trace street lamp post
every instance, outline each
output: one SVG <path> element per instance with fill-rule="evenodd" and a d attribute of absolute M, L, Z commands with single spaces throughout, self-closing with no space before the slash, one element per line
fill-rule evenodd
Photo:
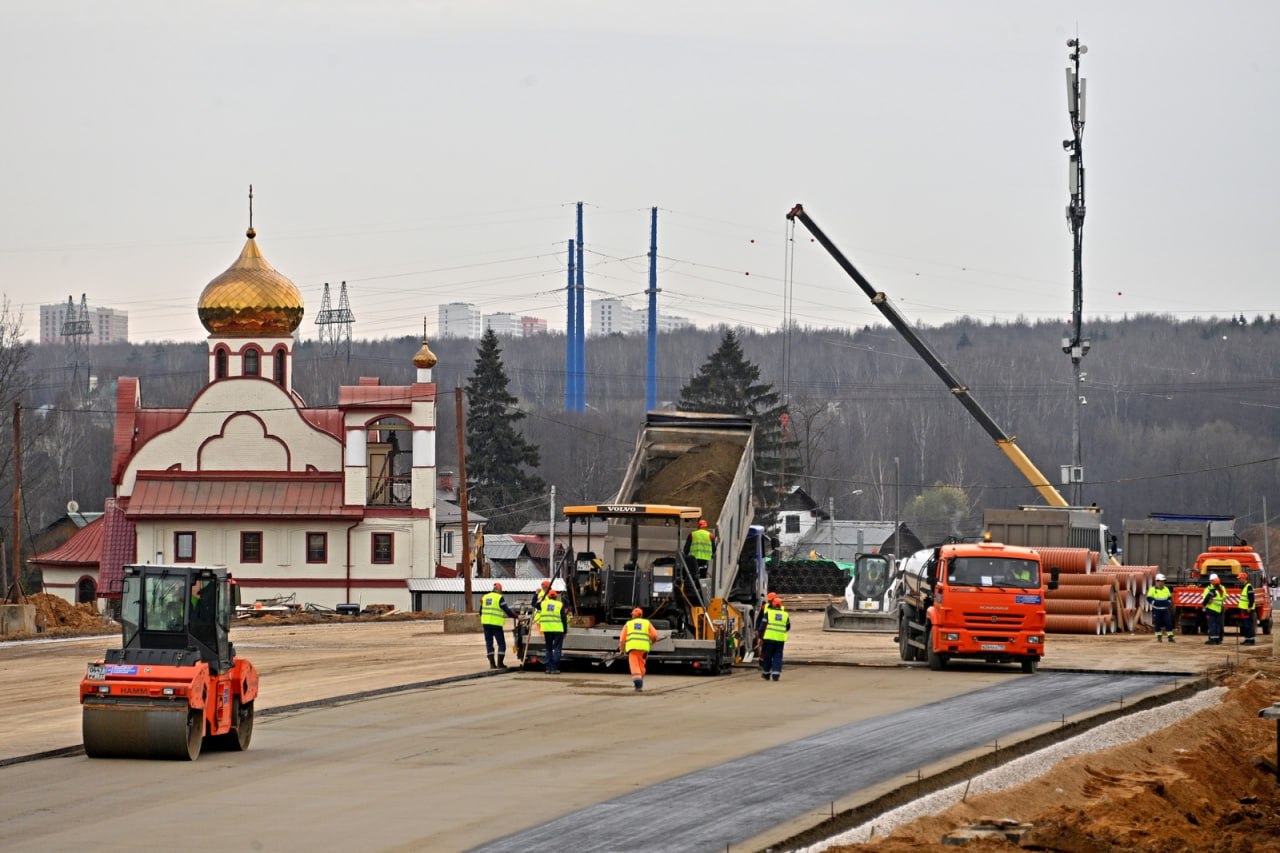
<path fill-rule="evenodd" d="M 828 497 L 829 521 L 829 559 L 835 559 L 835 510 L 834 506 L 835 496 Z M 848 496 L 855 496 L 863 493 L 863 489 L 856 489 L 844 494 Z"/>
<path fill-rule="evenodd" d="M 900 558 L 900 529 L 901 525 L 900 516 L 900 470 L 898 457 L 894 457 L 895 475 L 894 491 L 895 499 L 895 504 L 894 553 L 895 560 Z"/>

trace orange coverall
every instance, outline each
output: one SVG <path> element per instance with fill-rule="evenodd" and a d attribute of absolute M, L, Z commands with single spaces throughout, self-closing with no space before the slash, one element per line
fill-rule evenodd
<path fill-rule="evenodd" d="M 644 679 L 647 653 L 639 650 L 633 650 L 628 653 L 630 672 L 633 679 Z M 630 627 L 630 622 L 623 627 L 620 642 L 620 650 L 625 649 Z M 651 645 L 657 641 L 657 632 L 650 623 L 648 632 Z"/>

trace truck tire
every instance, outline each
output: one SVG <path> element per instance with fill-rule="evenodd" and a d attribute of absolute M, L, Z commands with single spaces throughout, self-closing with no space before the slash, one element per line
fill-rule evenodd
<path fill-rule="evenodd" d="M 942 670 L 946 666 L 947 660 L 945 655 L 937 653 L 934 649 L 932 641 L 932 625 L 926 628 L 924 639 L 924 643 L 926 647 L 926 657 L 929 669 L 936 671 Z"/>
<path fill-rule="evenodd" d="M 915 657 L 913 648 L 909 643 L 910 630 L 907 618 L 905 614 L 900 613 L 899 618 L 898 639 L 900 659 L 905 662 L 913 661 Z"/>
<path fill-rule="evenodd" d="M 1198 627 L 1196 621 L 1192 618 L 1187 618 L 1185 617 L 1180 620 L 1180 632 L 1184 635 L 1196 635 L 1198 632 Z"/>
<path fill-rule="evenodd" d="M 1032 674 L 1037 672 L 1039 660 L 1036 658 L 1030 658 L 1021 660 L 1021 669 L 1024 674 Z"/>
<path fill-rule="evenodd" d="M 1264 635 L 1270 635 L 1272 630 L 1272 618 L 1268 617 L 1267 619 L 1261 620 L 1260 624 Z"/>

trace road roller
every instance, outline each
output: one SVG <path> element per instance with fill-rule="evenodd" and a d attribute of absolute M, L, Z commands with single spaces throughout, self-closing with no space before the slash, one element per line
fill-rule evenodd
<path fill-rule="evenodd" d="M 247 659 L 237 657 L 228 633 L 238 600 L 238 588 L 226 568 L 194 566 L 125 565 L 121 605 L 122 647 L 105 651 L 104 659 L 89 663 L 80 687 L 83 743 L 87 756 L 195 760 L 204 748 L 237 751 L 248 749 L 252 734 L 259 673 Z"/>

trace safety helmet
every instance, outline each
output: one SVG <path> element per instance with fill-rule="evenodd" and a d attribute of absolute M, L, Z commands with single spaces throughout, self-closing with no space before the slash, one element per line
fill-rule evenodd
<path fill-rule="evenodd" d="M 1154 579 L 1155 581 L 1162 582 L 1166 580 L 1165 575 L 1161 573 L 1157 573 Z"/>
<path fill-rule="evenodd" d="M 775 595 L 773 599 L 773 604 L 775 607 L 779 607 L 783 605 L 783 600 L 781 596 Z"/>
<path fill-rule="evenodd" d="M 1211 583 L 1220 583 L 1220 579 L 1218 575 L 1216 574 L 1211 574 L 1209 579 Z"/>
<path fill-rule="evenodd" d="M 631 616 L 637 618 L 643 616 L 643 611 L 640 607 L 635 607 L 631 612 Z"/>
<path fill-rule="evenodd" d="M 558 598 L 558 592 L 552 588 L 548 593 L 548 597 L 553 598 Z"/>
<path fill-rule="evenodd" d="M 708 522 L 704 519 L 700 519 L 698 523 L 698 528 L 704 528 L 708 527 Z"/>
<path fill-rule="evenodd" d="M 1237 579 L 1242 580 L 1247 580 L 1248 576 L 1246 572 L 1242 571 L 1236 575 Z"/>
<path fill-rule="evenodd" d="M 774 601 L 777 597 L 776 593 L 772 591 L 769 591 L 766 596 L 766 600 L 770 602 Z"/>
<path fill-rule="evenodd" d="M 541 589 L 548 589 L 551 585 L 551 581 L 547 580 L 543 580 L 541 583 Z"/>
<path fill-rule="evenodd" d="M 495 582 L 493 585 L 493 591 L 502 591 L 503 588 L 501 582 Z"/>

